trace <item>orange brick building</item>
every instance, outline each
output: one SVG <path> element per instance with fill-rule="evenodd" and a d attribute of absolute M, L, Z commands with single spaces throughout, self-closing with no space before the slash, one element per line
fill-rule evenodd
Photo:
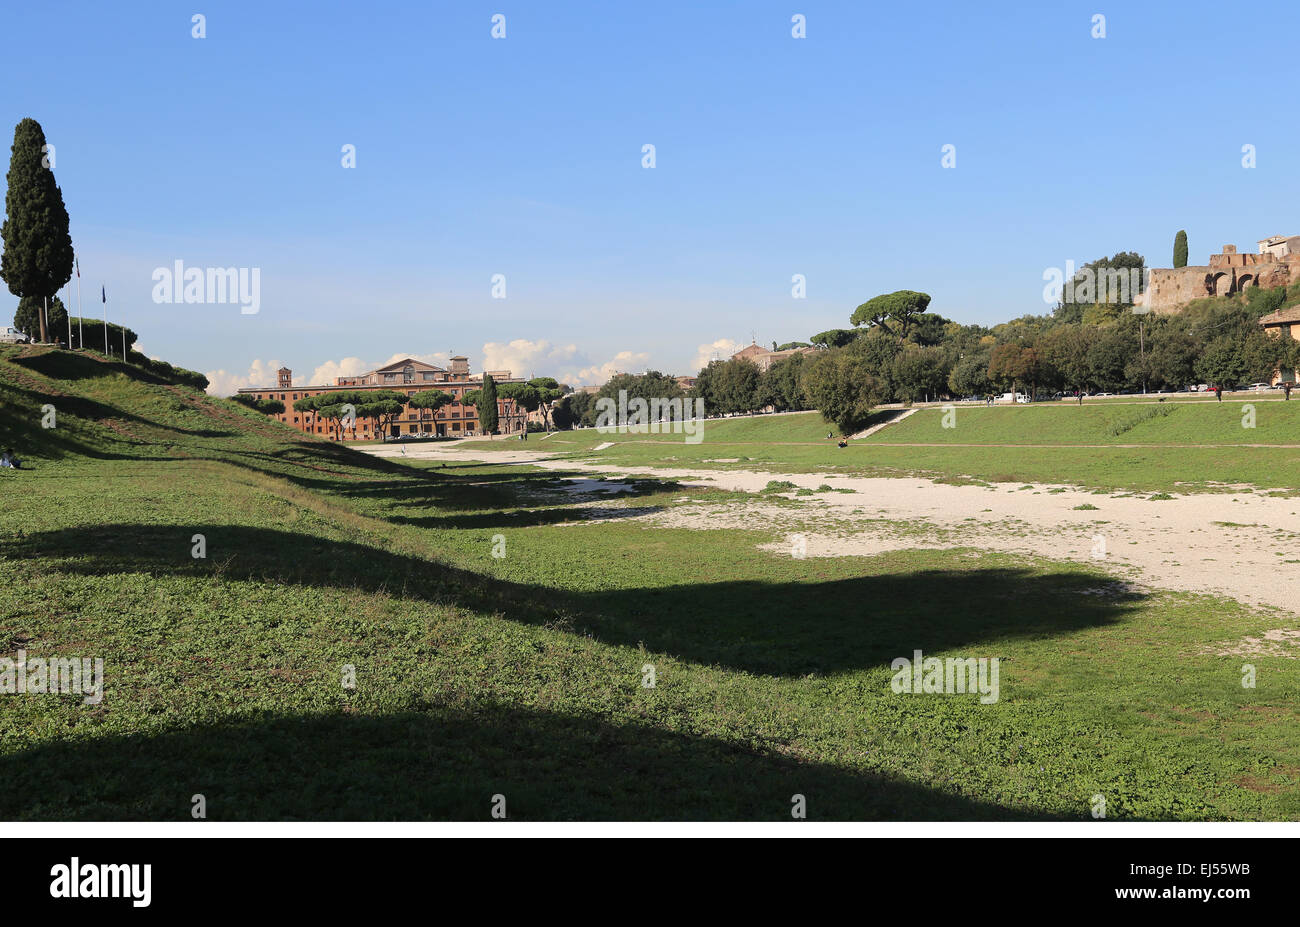
<path fill-rule="evenodd" d="M 1279 309 L 1260 318 L 1259 323 L 1269 335 L 1300 341 L 1300 304 L 1293 306 Z M 1300 382 L 1300 369 L 1276 370 L 1271 379 L 1271 383 L 1290 382 Z"/>
<path fill-rule="evenodd" d="M 389 431 L 389 437 L 411 434 L 445 437 L 457 437 L 475 434 L 478 429 L 477 409 L 458 400 L 465 392 L 482 388 L 482 375 L 471 375 L 467 357 L 457 356 L 450 359 L 450 370 L 410 358 L 398 361 L 359 376 L 337 378 L 333 386 L 292 387 L 292 371 L 284 367 L 277 371 L 278 386 L 240 389 L 238 393 L 259 399 L 280 400 L 285 406 L 285 412 L 271 417 L 301 431 L 323 437 L 333 437 L 331 422 L 310 412 L 300 413 L 292 407 L 296 400 L 333 391 L 397 391 L 410 395 L 433 388 L 450 394 L 454 401 L 435 412 L 408 408 L 395 420 Z M 512 435 L 526 428 L 526 413 L 509 400 L 498 399 L 499 430 Z M 357 418 L 355 430 L 344 430 L 345 439 L 372 440 L 379 437 L 375 421 Z M 522 382 L 508 371 L 488 371 L 497 383 Z"/>

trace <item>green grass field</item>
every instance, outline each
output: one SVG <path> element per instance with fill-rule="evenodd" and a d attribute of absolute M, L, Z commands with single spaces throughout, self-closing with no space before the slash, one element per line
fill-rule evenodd
<path fill-rule="evenodd" d="M 884 476 L 917 475 L 941 479 L 1071 484 L 1089 488 L 1192 492 L 1222 489 L 1224 484 L 1247 484 L 1263 490 L 1295 491 L 1300 465 L 1300 401 L 1285 402 L 1272 393 L 1239 401 L 1209 402 L 1103 401 L 1077 406 L 1069 402 L 987 407 L 977 404 L 956 406 L 954 427 L 944 427 L 945 410 L 931 405 L 842 449 L 826 439 L 828 428 L 817 412 L 704 421 L 701 443 L 687 443 L 680 434 L 601 434 L 592 429 L 561 433 L 540 441 L 536 436 L 527 448 L 620 464 L 683 468 L 762 469 L 778 472 L 817 472 Z M 608 441 L 616 446 L 597 451 L 593 448 Z"/>
<path fill-rule="evenodd" d="M 970 548 L 803 561 L 757 549 L 777 536 L 769 531 L 650 528 L 615 516 L 723 499 L 727 494 L 645 479 L 611 501 L 563 491 L 564 471 L 467 463 L 401 465 L 297 434 L 246 409 L 90 356 L 0 346 L 0 443 L 14 446 L 32 469 L 0 475 L 0 655 L 103 657 L 107 673 L 103 702 L 88 707 L 75 695 L 0 695 L 0 815 L 10 819 L 190 819 L 191 796 L 204 794 L 210 819 L 489 819 L 493 795 L 504 794 L 512 820 L 665 819 L 789 820 L 792 795 L 806 795 L 809 819 L 1088 819 L 1093 795 L 1105 795 L 1108 819 L 1300 820 L 1300 732 L 1295 659 L 1257 656 L 1258 688 L 1240 686 L 1242 657 L 1214 656 L 1217 646 L 1295 620 L 1220 599 L 1125 588 L 1095 569 Z M 749 457 L 773 469 L 826 461 L 885 472 L 919 469 L 918 449 L 818 446 L 826 431 L 816 415 L 781 417 L 780 434 L 808 436 L 809 446 L 764 444 L 778 417 L 709 423 L 704 445 L 668 447 L 633 438 L 610 455 L 698 466 L 705 457 Z M 900 695 L 890 691 L 890 661 L 920 648 L 928 656 L 1000 657 L 1000 700 L 987 706 L 971 695 Z M 1018 419 L 962 409 L 957 432 L 1014 434 Z M 526 445 L 589 456 L 604 436 L 578 432 Z M 931 436 L 928 409 L 879 436 Z M 1090 441 L 1104 424 L 1089 407 L 1072 421 Z M 1141 428 L 1190 429 L 1180 410 Z M 1070 427 L 1060 418 L 1035 437 L 1067 442 Z M 957 473 L 981 457 L 943 459 L 939 472 Z M 57 427 L 41 428 L 43 405 L 55 406 Z M 1227 419 L 1212 419 L 1218 437 L 1233 435 Z M 204 535 L 206 558 L 192 556 L 195 534 Z M 1029 468 L 1017 455 L 989 467 Z M 343 687 L 345 665 L 355 666 L 356 688 Z"/>

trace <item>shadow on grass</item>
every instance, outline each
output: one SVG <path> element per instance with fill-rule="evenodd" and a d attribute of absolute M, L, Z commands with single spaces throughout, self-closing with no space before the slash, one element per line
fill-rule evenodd
<path fill-rule="evenodd" d="M 0 444 L 6 449 L 12 448 L 20 459 L 49 461 L 81 457 L 102 460 L 138 459 L 137 455 L 130 453 L 117 453 L 105 449 L 95 443 L 110 441 L 121 445 L 124 450 L 137 443 L 123 436 L 96 435 L 86 429 L 106 417 L 118 417 L 115 409 L 77 397 L 50 397 L 12 384 L 0 383 Z M 70 415 L 88 420 L 67 428 L 67 418 L 63 419 L 64 427 L 42 428 L 45 403 L 55 404 L 56 417 Z"/>
<path fill-rule="evenodd" d="M 84 396 L 70 395 L 54 396 L 37 390 L 0 382 L 0 393 L 5 401 L 0 404 L 0 435 L 23 456 L 50 459 L 81 457 L 97 459 L 140 459 L 136 454 L 107 451 L 102 445 L 110 441 L 127 449 L 134 447 L 173 447 L 179 438 L 222 439 L 238 437 L 239 432 L 214 428 L 189 429 L 157 422 Z M 55 411 L 55 427 L 46 428 L 42 425 L 47 404 Z M 99 435 L 88 429 L 96 427 L 107 430 Z M 67 427 L 70 419 L 82 427 Z M 117 432 L 108 422 L 119 423 Z"/>
<path fill-rule="evenodd" d="M 873 411 L 864 421 L 858 431 L 860 431 L 880 425 L 890 423 L 903 417 L 910 409 L 908 408 L 899 408 L 897 409 L 882 409 Z"/>
<path fill-rule="evenodd" d="M 410 467 L 402 463 L 363 455 L 342 446 L 301 442 L 274 452 L 229 449 L 221 455 L 198 458 L 228 464 L 263 475 L 281 478 L 296 486 L 338 497 L 359 500 L 364 505 L 373 500 L 382 508 L 366 507 L 365 515 L 397 524 L 434 529 L 476 529 L 515 528 L 580 522 L 590 517 L 613 519 L 626 516 L 616 509 L 600 510 L 589 508 L 593 502 L 632 499 L 681 487 L 673 481 L 638 479 L 611 481 L 611 485 L 627 485 L 618 492 L 576 492 L 564 488 L 568 480 L 594 481 L 592 475 L 581 471 L 513 469 L 480 472 L 493 465 L 452 464 L 446 467 Z M 659 507 L 643 507 L 631 514 L 647 514 Z M 401 514 L 412 509 L 416 514 Z"/>
<path fill-rule="evenodd" d="M 662 511 L 662 506 L 644 506 L 633 508 L 613 508 L 585 507 L 580 505 L 560 508 L 516 509 L 512 511 L 482 512 L 460 515 L 405 517 L 396 516 L 388 519 L 396 523 L 438 530 L 490 530 L 583 523 L 592 520 L 612 521 L 649 515 Z"/>
<path fill-rule="evenodd" d="M 265 716 L 150 735 L 112 736 L 56 742 L 0 756 L 0 818 L 8 820 L 189 820 L 193 794 L 205 796 L 209 820 L 490 820 L 494 794 L 504 795 L 509 820 L 791 820 L 792 795 L 804 795 L 810 820 L 1015 820 L 1045 817 L 1026 809 L 1010 809 L 903 781 L 755 751 L 711 739 L 540 711 L 484 707 L 465 712 L 434 705 L 416 705 L 385 715 L 328 714 Z"/>
<path fill-rule="evenodd" d="M 918 648 L 928 653 L 980 648 L 978 655 L 995 656 L 997 641 L 1065 635 L 1114 622 L 1138 606 L 1144 596 L 1085 573 L 977 566 L 824 578 L 823 567 L 812 560 L 789 566 L 799 578 L 777 582 L 758 572 L 748 579 L 671 584 L 671 573 L 657 584 L 645 584 L 645 559 L 624 547 L 619 562 L 592 562 L 589 575 L 574 575 L 578 590 L 511 581 L 368 545 L 247 526 L 174 526 L 115 524 L 38 533 L 0 541 L 0 557 L 40 561 L 44 569 L 94 574 L 143 573 L 252 580 L 384 592 L 441 604 L 450 603 L 524 623 L 563 627 L 616 645 L 644 646 L 693 662 L 777 676 L 793 676 L 879 667 Z M 205 535 L 209 560 L 192 559 L 190 539 L 196 531 Z M 677 576 L 696 575 L 688 559 Z"/>
<path fill-rule="evenodd" d="M 171 382 L 141 367 L 122 363 L 120 359 L 114 360 L 101 355 L 58 349 L 51 349 L 11 358 L 10 362 L 47 377 L 58 380 L 72 381 L 105 377 L 114 373 L 120 373 L 130 378 L 153 385 L 167 385 Z"/>
<path fill-rule="evenodd" d="M 674 483 L 652 480 L 615 480 L 603 482 L 579 471 L 541 471 L 461 475 L 449 470 L 437 479 L 383 493 L 387 511 L 376 515 L 393 523 L 436 530 L 512 528 L 579 523 L 589 519 L 613 520 L 648 515 L 664 510 L 662 505 L 655 504 L 633 507 L 603 506 L 599 503 L 631 501 L 649 495 L 681 488 Z M 399 514 L 414 509 L 418 514 Z"/>

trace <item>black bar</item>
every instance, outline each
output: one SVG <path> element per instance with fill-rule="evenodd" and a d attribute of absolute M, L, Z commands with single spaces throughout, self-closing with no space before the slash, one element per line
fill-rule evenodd
<path fill-rule="evenodd" d="M 27 919 L 39 913 L 115 913 L 131 917 L 185 914 L 240 914 L 279 909 L 329 915 L 379 913 L 375 905 L 424 904 L 419 910 L 501 915 L 515 909 L 538 918 L 549 908 L 587 905 L 612 893 L 623 898 L 629 918 L 673 909 L 699 891 L 736 905 L 783 906 L 791 902 L 828 913 L 845 902 L 869 921 L 904 909 L 918 916 L 1001 915 L 1039 911 L 1043 916 L 1129 909 L 1143 913 L 1202 911 L 1224 916 L 1288 904 L 1294 897 L 1291 844 L 1280 839 L 1196 838 L 1069 839 L 960 836 L 927 839 L 741 838 L 666 839 L 226 838 L 86 839 L 25 837 L 38 824 L 9 825 L 2 851 L 7 906 Z M 149 905 L 136 907 L 126 885 L 120 898 L 54 898 L 55 866 L 69 866 L 75 856 L 79 865 L 149 864 Z M 1247 890 L 1249 897 L 1177 897 L 1177 892 Z M 1154 888 L 1156 898 L 1120 898 L 1119 892 Z M 512 824 L 484 825 L 484 835 L 509 831 Z"/>

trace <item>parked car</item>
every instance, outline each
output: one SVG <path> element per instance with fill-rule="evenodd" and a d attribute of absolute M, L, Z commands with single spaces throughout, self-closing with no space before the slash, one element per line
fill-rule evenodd
<path fill-rule="evenodd" d="M 1270 384 L 1262 382 L 1256 382 L 1248 385 L 1246 389 L 1258 392 L 1270 389 Z"/>
<path fill-rule="evenodd" d="M 0 343 L 23 344 L 30 343 L 30 337 L 13 327 L 7 327 L 0 331 Z"/>

